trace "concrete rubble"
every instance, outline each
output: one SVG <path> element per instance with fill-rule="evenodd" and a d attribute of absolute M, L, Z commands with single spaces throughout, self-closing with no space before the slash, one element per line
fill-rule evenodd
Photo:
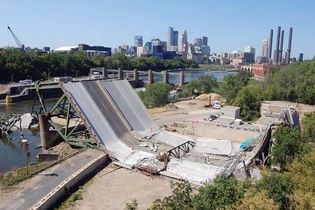
<path fill-rule="evenodd" d="M 194 183 L 199 184 L 206 182 L 211 182 L 217 175 L 231 175 L 238 164 L 248 157 L 253 158 L 256 156 L 250 155 L 242 155 L 244 151 L 240 149 L 239 144 L 227 139 L 225 140 L 213 138 L 195 138 L 168 131 L 161 129 L 154 123 L 140 99 L 127 81 L 123 80 L 101 80 L 97 81 L 71 82 L 64 84 L 62 88 L 67 97 L 74 106 L 76 110 L 82 117 L 84 123 L 88 129 L 105 148 L 112 158 L 117 160 L 123 165 L 129 168 L 135 168 L 149 172 L 153 174 L 161 174 L 175 178 L 185 179 Z M 171 152 L 176 150 L 181 156 L 179 157 L 173 157 Z M 259 135 L 261 130 L 255 129 L 255 136 Z M 250 164 L 250 159 L 245 161 Z M 194 145 L 190 149 L 189 145 Z"/>

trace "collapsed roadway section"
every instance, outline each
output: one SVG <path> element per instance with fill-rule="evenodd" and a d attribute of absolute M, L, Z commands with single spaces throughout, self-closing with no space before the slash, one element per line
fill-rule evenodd
<path fill-rule="evenodd" d="M 213 180 L 217 175 L 222 174 L 231 175 L 233 170 L 241 161 L 241 152 L 235 147 L 231 148 L 230 154 L 229 158 L 223 159 L 217 163 L 206 161 L 207 157 L 207 152 L 197 147 L 195 149 L 196 141 L 189 137 L 160 129 L 153 121 L 143 103 L 127 80 L 97 80 L 93 81 L 70 82 L 62 85 L 62 89 L 70 102 L 79 115 L 92 136 L 100 142 L 113 160 L 117 160 L 123 166 L 127 168 L 136 168 L 156 174 L 163 174 L 175 178 L 184 179 L 197 184 Z M 229 174 L 225 173 L 229 170 Z"/>

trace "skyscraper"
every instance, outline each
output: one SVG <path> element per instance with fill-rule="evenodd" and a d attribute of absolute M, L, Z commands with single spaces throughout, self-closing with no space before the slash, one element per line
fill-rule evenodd
<path fill-rule="evenodd" d="M 142 47 L 143 45 L 143 37 L 141 36 L 135 36 L 134 39 L 134 46 L 138 47 Z"/>
<path fill-rule="evenodd" d="M 168 31 L 167 44 L 167 49 L 170 50 L 173 42 L 174 36 L 174 31 L 173 27 L 169 27 Z"/>
<path fill-rule="evenodd" d="M 179 40 L 179 51 L 184 53 L 187 52 L 188 48 L 187 33 L 186 29 L 183 33 L 182 31 L 182 33 Z"/>
<path fill-rule="evenodd" d="M 167 44 L 167 50 L 170 51 L 177 51 L 178 45 L 178 31 L 174 31 L 174 28 L 173 27 L 169 27 L 168 31 Z"/>
<path fill-rule="evenodd" d="M 244 56 L 246 59 L 246 63 L 254 63 L 255 61 L 255 48 L 254 48 L 250 46 L 249 46 L 245 48 L 244 51 Z"/>
<path fill-rule="evenodd" d="M 173 35 L 172 46 L 178 46 L 178 31 L 173 31 Z"/>
<path fill-rule="evenodd" d="M 270 42 L 269 44 L 269 39 L 264 39 L 262 42 L 262 51 L 261 56 L 264 57 L 268 58 L 269 52 L 269 48 Z"/>
<path fill-rule="evenodd" d="M 194 43 L 194 45 L 198 46 L 202 46 L 203 45 L 202 42 L 203 41 L 202 38 L 195 38 Z"/>
<path fill-rule="evenodd" d="M 208 45 L 208 37 L 204 36 L 202 36 L 202 45 Z"/>

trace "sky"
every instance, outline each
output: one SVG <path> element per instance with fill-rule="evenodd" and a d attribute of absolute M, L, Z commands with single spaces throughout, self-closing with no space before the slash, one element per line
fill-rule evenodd
<path fill-rule="evenodd" d="M 312 58 L 315 54 L 315 29 L 314 25 L 315 15 L 315 0 L 183 0 L 0 0 L 0 47 L 11 46 L 16 46 L 14 41 L 6 27 L 8 24 L 25 46 L 42 48 L 44 46 L 49 46 L 53 49 L 62 46 L 72 46 L 81 43 L 86 43 L 92 45 L 102 45 L 112 47 L 125 44 L 133 45 L 135 35 L 142 35 L 145 42 L 157 37 L 166 41 L 168 27 L 171 26 L 180 33 L 186 29 L 188 34 L 188 41 L 193 42 L 194 38 L 207 35 L 211 51 L 219 53 L 237 50 L 243 50 L 247 46 L 252 46 L 256 48 L 256 55 L 260 55 L 262 39 L 269 38 L 270 29 L 274 28 L 274 49 L 275 45 L 275 38 L 277 26 L 281 26 L 285 29 L 284 46 L 286 51 L 289 27 L 293 27 L 292 57 L 298 57 L 299 53 L 304 53 L 304 58 Z"/>

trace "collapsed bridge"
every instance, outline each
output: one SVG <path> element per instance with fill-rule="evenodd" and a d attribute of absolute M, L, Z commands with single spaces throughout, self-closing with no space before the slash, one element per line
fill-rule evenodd
<path fill-rule="evenodd" d="M 207 181 L 213 180 L 217 175 L 222 174 L 231 163 L 235 164 L 235 160 L 240 160 L 239 156 L 223 161 L 219 164 L 208 163 L 205 159 L 206 153 L 200 149 L 194 148 L 196 142 L 189 137 L 174 133 L 162 130 L 154 123 L 142 102 L 127 80 L 96 80 L 94 81 L 68 82 L 62 85 L 62 89 L 66 97 L 78 114 L 91 135 L 100 143 L 104 146 L 107 153 L 115 160 L 119 161 L 120 164 L 128 168 L 138 168 L 176 178 L 185 179 L 198 184 Z M 235 152 L 235 155 L 240 154 Z"/>

